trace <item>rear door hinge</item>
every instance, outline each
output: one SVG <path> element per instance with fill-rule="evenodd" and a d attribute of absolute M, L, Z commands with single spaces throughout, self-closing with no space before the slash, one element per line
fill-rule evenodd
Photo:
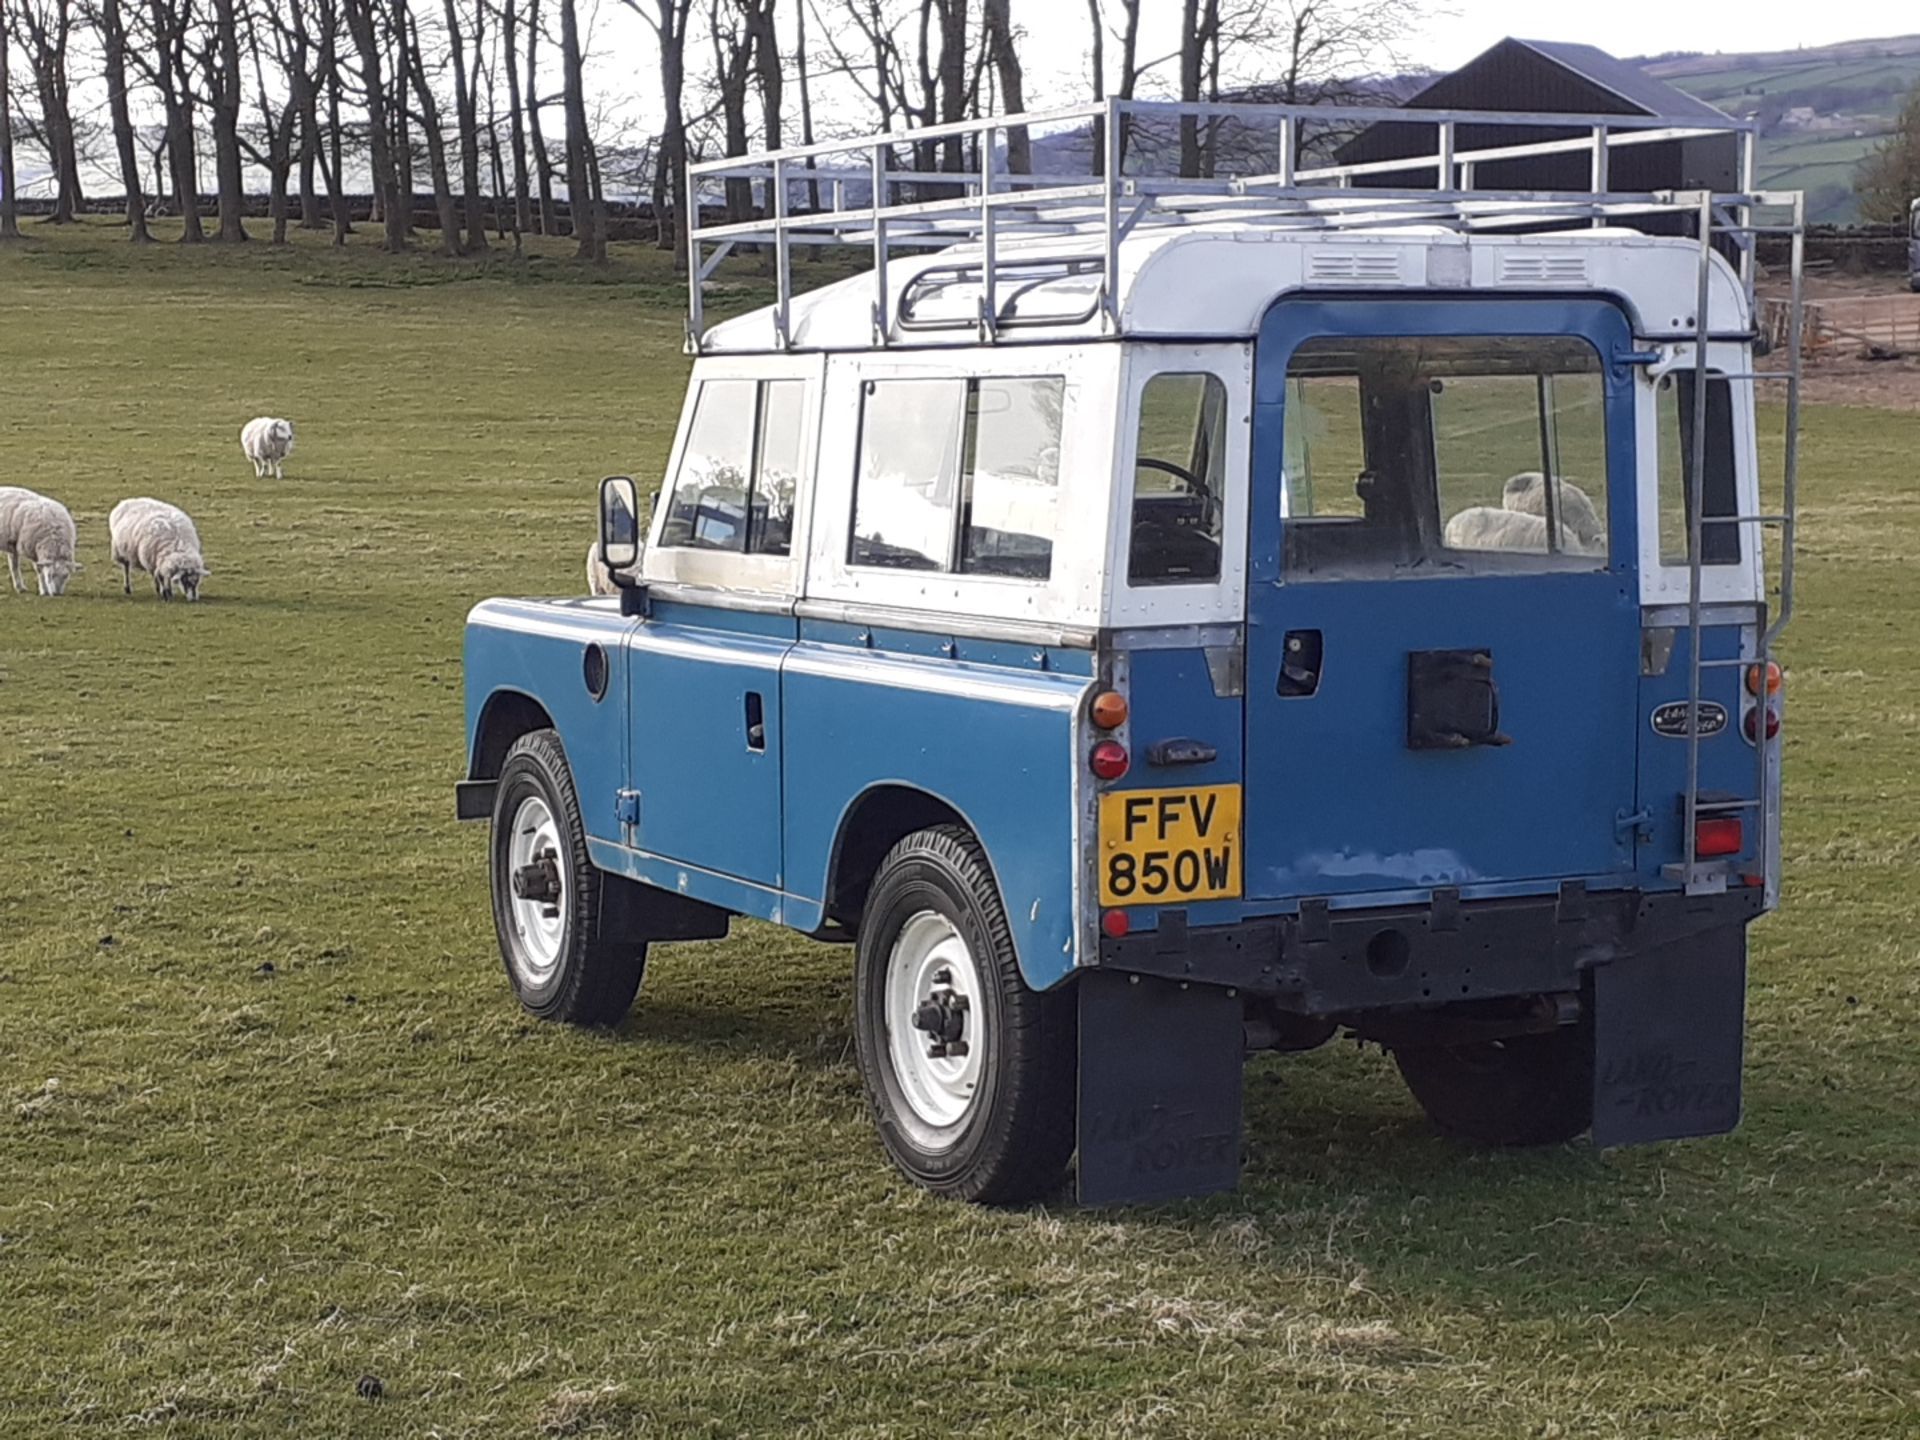
<path fill-rule="evenodd" d="M 640 810 L 641 792 L 633 789 L 621 789 L 616 792 L 616 818 L 618 823 L 624 826 L 637 826 L 640 822 Z"/>

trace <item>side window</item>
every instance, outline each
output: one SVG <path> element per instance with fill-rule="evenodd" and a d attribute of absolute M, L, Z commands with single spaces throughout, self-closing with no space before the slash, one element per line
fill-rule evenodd
<path fill-rule="evenodd" d="M 1060 377 L 870 380 L 865 388 L 849 562 L 853 565 L 989 575 L 1038 580 L 1049 578 L 1056 523 L 1065 386 Z"/>
<path fill-rule="evenodd" d="M 1281 516 L 1362 518 L 1364 513 L 1357 487 L 1358 478 L 1366 464 L 1357 375 L 1315 375 L 1289 378 L 1286 397 L 1285 465 Z"/>
<path fill-rule="evenodd" d="M 790 552 L 795 493 L 802 460 L 806 384 L 799 380 L 760 381 L 731 379 L 703 382 L 661 533 L 661 546 L 787 556 Z"/>
<path fill-rule="evenodd" d="M 749 553 L 785 556 L 790 554 L 796 492 L 802 464 L 806 385 L 802 380 L 766 381 L 762 387 L 758 443 L 754 476 L 753 522 L 749 538 Z"/>
<path fill-rule="evenodd" d="M 1151 376 L 1141 393 L 1127 582 L 1135 586 L 1215 581 L 1219 578 L 1223 515 L 1221 497 L 1225 468 L 1227 398 L 1224 383 L 1211 373 L 1168 373 Z"/>
<path fill-rule="evenodd" d="M 757 383 L 750 380 L 714 380 L 702 384 L 661 534 L 662 546 L 737 551 L 744 549 L 747 528 L 748 488 L 756 415 Z"/>
<path fill-rule="evenodd" d="M 1685 372 L 1664 377 L 1658 392 L 1659 473 L 1658 478 L 1660 558 L 1662 565 L 1686 566 L 1689 554 L 1691 481 L 1695 408 L 1695 377 Z M 1710 523 L 1717 518 L 1738 515 L 1730 384 L 1725 379 L 1709 376 L 1706 400 L 1706 465 L 1703 483 L 1702 563 L 1709 565 L 1738 564 L 1742 544 L 1737 525 Z"/>

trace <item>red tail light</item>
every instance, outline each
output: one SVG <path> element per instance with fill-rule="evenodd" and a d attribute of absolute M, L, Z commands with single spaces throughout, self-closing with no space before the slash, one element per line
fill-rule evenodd
<path fill-rule="evenodd" d="M 1100 742 L 1093 747 L 1089 759 L 1090 767 L 1094 774 L 1104 780 L 1118 779 L 1126 774 L 1130 766 L 1130 757 L 1126 748 L 1117 741 L 1108 740 Z"/>
<path fill-rule="evenodd" d="M 1743 721 L 1744 732 L 1749 743 L 1756 741 L 1760 732 L 1761 716 L 1765 716 L 1765 735 L 1768 740 L 1774 739 L 1780 731 L 1781 723 L 1778 713 L 1770 707 L 1756 707 L 1748 710 Z"/>
<path fill-rule="evenodd" d="M 1109 938 L 1118 939 L 1126 937 L 1130 930 L 1130 918 L 1124 910 L 1108 910 L 1102 916 L 1101 927 L 1104 934 Z"/>
<path fill-rule="evenodd" d="M 1738 855 L 1743 850 L 1743 832 L 1741 819 L 1734 817 L 1698 818 L 1696 823 L 1695 858 L 1708 858 Z"/>

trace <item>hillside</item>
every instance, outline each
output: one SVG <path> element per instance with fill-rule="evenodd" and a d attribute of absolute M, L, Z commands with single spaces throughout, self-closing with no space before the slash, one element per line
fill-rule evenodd
<path fill-rule="evenodd" d="M 1762 128 L 1757 179 L 1761 185 L 1805 190 L 1813 220 L 1846 223 L 1859 219 L 1851 187 L 1855 167 L 1890 127 L 1908 93 L 1920 79 L 1920 34 L 1780 52 L 1661 55 L 1639 61 L 1644 71 L 1736 116 L 1758 120 Z"/>

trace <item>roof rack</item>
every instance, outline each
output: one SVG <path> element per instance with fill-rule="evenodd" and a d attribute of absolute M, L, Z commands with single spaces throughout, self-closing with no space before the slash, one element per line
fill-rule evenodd
<path fill-rule="evenodd" d="M 1792 207 L 1795 196 L 1754 190 L 1755 126 L 1735 119 L 1679 125 L 1655 116 L 1117 100 L 1090 105 L 894 131 L 693 164 L 688 175 L 689 258 L 688 349 L 698 354 L 706 336 L 702 288 L 722 260 L 743 244 L 770 247 L 777 291 L 773 320 L 777 345 L 788 343 L 795 246 L 857 247 L 871 252 L 874 344 L 885 345 L 892 325 L 886 264 L 900 254 L 977 246 L 980 336 L 991 343 L 1002 323 L 995 277 L 1010 242 L 1079 234 L 1101 269 L 1099 307 L 1109 329 L 1121 324 L 1115 285 L 1121 243 L 1139 229 L 1232 219 L 1283 228 L 1341 230 L 1424 224 L 1471 232 L 1675 216 L 1682 227 L 1705 211 L 1737 256 L 1751 291 L 1755 208 Z M 1725 193 L 1694 190 L 1626 191 L 1611 187 L 1616 159 L 1642 145 L 1733 138 L 1739 189 Z M 1548 156 L 1586 157 L 1585 187 L 1555 191 L 1484 189 L 1476 176 L 1505 162 Z M 1343 164 L 1326 158 L 1331 144 L 1384 125 L 1401 137 L 1427 136 L 1414 154 Z M 1041 135 L 1092 174 L 1011 174 L 1002 152 L 1008 141 Z M 902 152 L 921 166 L 902 169 Z"/>

